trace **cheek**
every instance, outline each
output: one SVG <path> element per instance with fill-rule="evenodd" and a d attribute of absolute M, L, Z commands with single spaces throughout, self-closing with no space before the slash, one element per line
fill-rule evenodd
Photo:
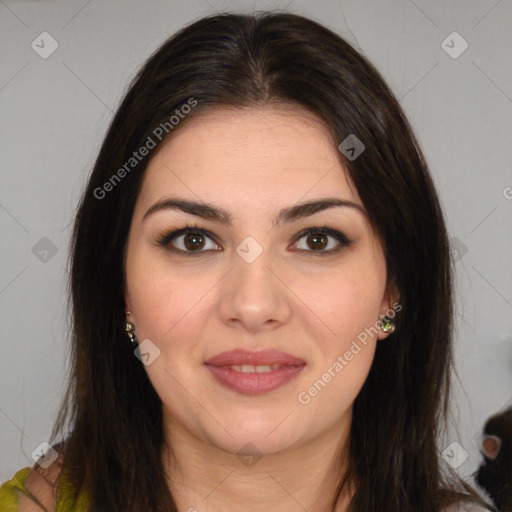
<path fill-rule="evenodd" d="M 317 344 L 317 348 L 321 354 L 313 366 L 305 382 L 308 387 L 301 389 L 302 393 L 296 397 L 301 405 L 306 407 L 305 411 L 314 416 L 319 415 L 330 421 L 334 421 L 345 414 L 359 393 L 367 378 L 373 362 L 377 342 L 376 331 L 372 332 L 373 316 L 370 320 L 367 308 L 359 309 L 347 305 L 332 324 L 336 333 L 336 339 L 331 336 L 322 338 L 322 342 Z"/>
<path fill-rule="evenodd" d="M 202 326 L 205 316 L 202 312 L 205 301 L 200 300 L 211 286 L 199 273 L 193 277 L 177 273 L 163 260 L 141 250 L 138 254 L 134 251 L 127 267 L 128 288 L 135 321 L 135 328 L 139 343 L 148 338 L 159 348 L 160 354 L 153 362 L 144 367 L 155 390 L 167 407 L 174 411 L 178 409 L 189 410 L 190 415 L 194 411 L 193 407 L 188 408 L 189 397 L 180 383 L 195 381 L 195 361 L 199 362 L 200 358 L 199 353 L 201 334 L 204 330 Z"/>
<path fill-rule="evenodd" d="M 379 318 L 386 277 L 377 261 L 360 255 L 359 259 L 353 259 L 344 267 L 332 275 L 328 283 L 328 289 L 315 289 L 315 297 L 309 297 L 313 304 L 317 304 L 319 313 L 332 332 L 325 336 L 315 338 L 324 340 L 320 348 L 324 357 L 311 376 L 309 389 L 304 397 L 304 402 L 309 399 L 313 409 L 318 407 L 318 414 L 328 414 L 332 419 L 344 413 L 356 398 L 365 382 L 372 365 L 376 347 L 378 328 L 375 324 Z"/>
<path fill-rule="evenodd" d="M 302 290 L 297 294 L 305 298 L 304 302 L 308 308 L 325 328 L 325 335 L 332 341 L 333 336 L 340 341 L 336 345 L 339 350 L 340 344 L 348 343 L 360 333 L 373 326 L 378 321 L 385 284 L 385 276 L 380 275 L 371 265 L 363 263 L 362 265 L 349 265 L 321 279 L 313 280 L 307 277 L 301 285 Z"/>
<path fill-rule="evenodd" d="M 195 338 L 194 331 L 200 329 L 200 319 L 206 317 L 202 312 L 207 302 L 205 298 L 213 284 L 211 275 L 197 271 L 185 272 L 177 270 L 161 256 L 157 257 L 148 250 L 141 250 L 132 252 L 127 267 L 128 289 L 136 327 L 136 333 L 140 340 L 149 338 L 162 349 L 176 351 L 176 344 L 171 341 L 177 339 Z"/>
<path fill-rule="evenodd" d="M 161 266 L 149 252 L 141 249 L 134 244 L 134 248 L 129 248 L 127 263 L 127 286 L 138 337 L 149 338 L 158 342 L 166 328 L 168 329 L 178 320 L 174 318 L 180 314 L 177 288 L 169 272 L 164 272 Z"/>
<path fill-rule="evenodd" d="M 372 364 L 375 350 L 375 343 L 364 344 L 356 342 L 347 347 L 347 351 L 342 352 L 323 368 L 323 373 L 314 377 L 308 384 L 310 386 L 298 397 L 300 405 L 312 416 L 320 416 L 333 421 L 343 416 L 349 409 L 358 395 L 366 380 Z M 347 354 L 351 354 L 349 360 Z"/>

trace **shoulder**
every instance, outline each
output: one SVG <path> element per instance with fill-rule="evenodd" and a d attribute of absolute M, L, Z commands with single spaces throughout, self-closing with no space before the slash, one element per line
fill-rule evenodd
<path fill-rule="evenodd" d="M 55 510 L 57 492 L 61 471 L 61 460 L 60 458 L 45 469 L 36 464 L 31 470 L 25 481 L 24 485 L 31 495 L 35 497 L 47 510 Z M 33 503 L 28 496 L 24 495 L 20 500 L 20 510 L 24 512 L 32 512 L 32 510 L 40 512 L 40 508 L 33 508 Z M 26 508 L 21 507 L 24 503 Z"/>
<path fill-rule="evenodd" d="M 41 512 L 42 509 L 51 510 L 55 510 L 57 492 L 61 470 L 60 464 L 54 463 L 48 468 L 44 469 L 37 464 L 33 467 L 26 467 L 17 471 L 14 476 L 0 487 L 0 509 L 4 512 Z"/>
<path fill-rule="evenodd" d="M 24 488 L 23 484 L 31 470 L 31 467 L 26 467 L 16 472 L 14 476 L 9 480 L 3 483 L 0 487 L 0 509 L 4 512 L 18 512 L 18 495 Z"/>

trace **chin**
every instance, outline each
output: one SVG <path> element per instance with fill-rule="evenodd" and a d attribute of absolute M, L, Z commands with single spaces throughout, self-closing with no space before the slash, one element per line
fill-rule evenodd
<path fill-rule="evenodd" d="M 238 454 L 243 447 L 246 452 L 252 449 L 257 453 L 267 455 L 281 452 L 293 446 L 298 440 L 298 436 L 283 425 L 279 426 L 283 419 L 283 415 L 271 422 L 260 423 L 259 427 L 251 422 L 250 417 L 246 417 L 246 421 L 237 425 L 230 423 L 227 431 L 217 429 L 213 432 L 207 433 L 208 441 L 223 451 L 234 454 Z"/>

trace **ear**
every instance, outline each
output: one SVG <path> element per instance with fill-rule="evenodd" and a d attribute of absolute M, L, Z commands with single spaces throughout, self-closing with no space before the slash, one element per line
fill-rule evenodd
<path fill-rule="evenodd" d="M 127 290 L 125 288 L 124 296 L 124 300 L 125 304 L 124 311 L 127 312 L 131 312 L 131 301 Z M 134 322 L 133 321 L 133 316 L 131 315 L 126 315 L 126 320 Z"/>
<path fill-rule="evenodd" d="M 388 316 L 396 325 L 396 318 L 403 306 L 399 303 L 400 295 L 397 287 L 394 282 L 388 284 L 381 304 L 380 317 L 381 320 L 383 316 Z M 387 333 L 379 329 L 379 332 L 377 336 L 378 340 L 382 340 L 386 338 L 393 333 Z"/>

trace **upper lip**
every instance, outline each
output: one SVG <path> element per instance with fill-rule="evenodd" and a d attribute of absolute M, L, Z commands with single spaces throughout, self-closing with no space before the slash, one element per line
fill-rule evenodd
<path fill-rule="evenodd" d="M 207 360 L 205 364 L 216 366 L 245 365 L 271 365 L 275 364 L 295 366 L 300 365 L 304 365 L 305 361 L 288 353 L 276 350 L 252 351 L 236 349 L 231 351 L 223 352 Z"/>

